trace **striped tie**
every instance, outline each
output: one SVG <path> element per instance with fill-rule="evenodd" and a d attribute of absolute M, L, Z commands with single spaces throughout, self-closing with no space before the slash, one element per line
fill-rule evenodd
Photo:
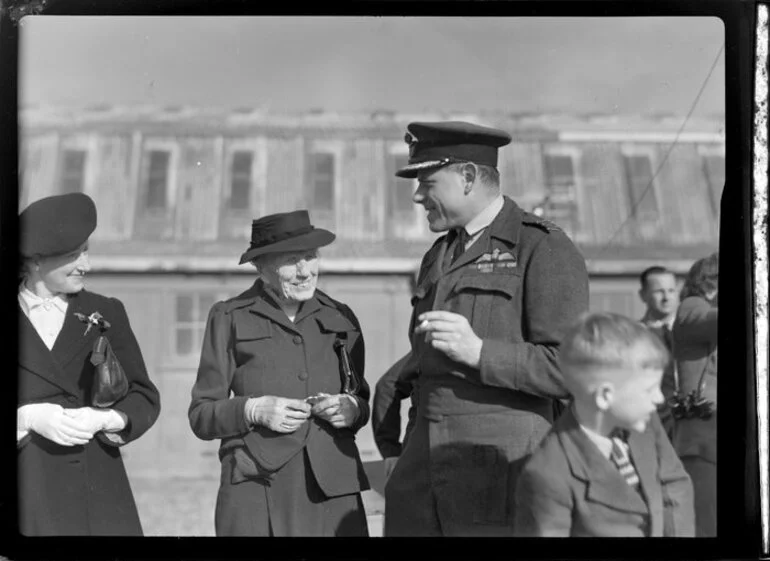
<path fill-rule="evenodd" d="M 610 458 L 622 475 L 629 486 L 637 490 L 639 489 L 640 480 L 630 457 L 626 442 L 620 434 L 611 436 L 612 444 L 612 450 Z"/>

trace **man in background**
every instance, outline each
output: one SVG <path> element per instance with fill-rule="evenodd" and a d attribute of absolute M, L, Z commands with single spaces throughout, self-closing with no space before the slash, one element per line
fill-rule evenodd
<path fill-rule="evenodd" d="M 679 295 L 677 285 L 677 280 L 674 273 L 662 266 L 652 266 L 643 271 L 640 276 L 640 285 L 639 296 L 646 306 L 646 310 L 641 322 L 655 332 L 664 342 L 673 358 L 673 346 L 672 329 L 679 303 Z M 661 387 L 665 400 L 659 409 L 659 415 L 667 434 L 671 438 L 673 427 L 673 419 L 668 402 L 675 392 L 677 384 L 676 377 L 675 363 L 672 359 L 664 372 Z"/>

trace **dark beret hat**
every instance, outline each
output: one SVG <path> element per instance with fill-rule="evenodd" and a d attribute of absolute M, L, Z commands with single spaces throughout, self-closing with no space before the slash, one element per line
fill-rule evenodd
<path fill-rule="evenodd" d="M 97 217 L 95 204 L 89 196 L 81 193 L 72 193 L 40 199 L 27 206 L 19 215 L 20 229 L 20 254 L 25 257 L 39 256 L 44 257 L 64 254 L 76 249 L 85 242 L 96 228 Z"/>
<path fill-rule="evenodd" d="M 271 214 L 253 221 L 250 247 L 241 256 L 239 264 L 246 263 L 263 254 L 302 251 L 318 248 L 332 243 L 336 236 L 330 231 L 314 227 L 310 222 L 308 210 L 298 210 L 292 212 Z"/>
<path fill-rule="evenodd" d="M 413 122 L 408 125 L 405 140 L 409 145 L 409 164 L 395 173 L 398 177 L 413 178 L 422 170 L 441 167 L 450 163 L 463 162 L 472 162 L 480 165 L 497 166 L 498 148 L 511 142 L 511 136 L 504 131 L 465 122 L 449 121 L 445 122 Z"/>

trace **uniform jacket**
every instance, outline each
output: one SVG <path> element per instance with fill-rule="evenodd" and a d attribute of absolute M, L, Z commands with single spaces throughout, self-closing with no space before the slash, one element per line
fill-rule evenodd
<path fill-rule="evenodd" d="M 419 273 L 410 328 L 412 355 L 401 376 L 413 383 L 417 405 L 416 424 L 428 423 L 429 452 L 407 444 L 385 491 L 398 495 L 404 483 L 414 476 L 410 470 L 430 470 L 432 481 L 441 481 L 443 500 L 439 508 L 439 519 L 459 521 L 463 535 L 473 534 L 476 523 L 503 529 L 510 527 L 510 507 L 513 472 L 507 466 L 533 450 L 547 431 L 553 418 L 553 399 L 568 397 L 558 367 L 558 344 L 567 326 L 588 308 L 588 279 L 584 260 L 567 236 L 556 226 L 522 210 L 506 196 L 502 210 L 474 244 L 451 266 L 445 266 L 447 249 L 453 234 L 443 235 L 425 255 Z M 425 343 L 424 335 L 413 334 L 417 316 L 428 310 L 446 310 L 463 315 L 483 342 L 479 370 L 455 362 Z M 463 466 L 455 460 L 438 462 L 438 449 L 446 450 L 446 458 L 457 456 L 459 444 L 471 446 L 472 466 Z M 469 478 L 480 479 L 480 486 L 471 498 L 464 491 Z M 483 512 L 471 515 L 481 497 L 486 502 Z"/>
<path fill-rule="evenodd" d="M 402 447 L 400 436 L 402 432 L 401 421 L 401 401 L 409 397 L 411 393 L 411 385 L 400 380 L 401 371 L 409 357 L 409 353 L 394 363 L 381 377 L 376 384 L 372 410 L 372 425 L 375 442 L 381 455 L 385 458 L 400 455 Z"/>
<path fill-rule="evenodd" d="M 713 402 L 716 411 L 717 399 L 717 308 L 701 297 L 693 296 L 682 301 L 678 310 L 673 330 L 675 358 L 679 375 L 681 393 L 685 395 L 697 388 L 702 375 L 704 380 L 703 397 Z M 717 452 L 716 431 L 716 412 L 708 419 L 683 419 L 676 422 L 673 441 L 676 449 L 680 456 L 697 456 L 716 463 Z"/>
<path fill-rule="evenodd" d="M 20 531 L 28 535 L 142 535 L 141 526 L 118 446 L 99 433 L 85 446 L 63 447 L 33 432 L 19 442 L 18 459 Z M 158 391 L 148 376 L 142 356 L 123 305 L 119 300 L 84 291 L 70 296 L 63 327 L 52 349 L 48 349 L 25 314 L 19 309 L 19 406 L 34 403 L 56 403 L 67 409 L 88 406 L 94 373 L 89 357 L 100 330 L 93 328 L 84 336 L 86 326 L 73 315 L 77 312 L 87 315 L 97 311 L 112 325 L 105 333 L 129 380 L 129 393 L 111 407 L 127 415 L 128 425 L 120 434 L 125 444 L 137 438 L 151 427 L 159 415 L 160 403 Z"/>
<path fill-rule="evenodd" d="M 568 409 L 556 423 L 541 445 L 527 461 L 517 481 L 514 527 L 515 535 L 525 537 L 694 537 L 694 518 L 692 484 L 670 443 L 658 418 L 654 414 L 644 433 L 632 432 L 627 442 L 640 480 L 641 494 L 629 486 L 617 468 L 605 457 L 580 427 L 572 411 Z"/>
<path fill-rule="evenodd" d="M 337 338 L 344 339 L 356 371 L 363 381 L 364 369 L 364 342 L 358 321 L 350 309 L 317 290 L 313 298 L 303 303 L 293 323 L 271 300 L 259 279 L 250 289 L 235 298 L 215 304 L 209 314 L 197 377 L 188 414 L 193 432 L 201 439 L 221 439 L 220 457 L 226 465 L 233 465 L 232 484 L 247 479 L 270 480 L 270 475 L 305 448 L 313 471 L 321 490 L 329 497 L 355 493 L 369 488 L 355 441 L 355 432 L 369 420 L 369 388 L 364 380 L 357 399 L 360 414 L 353 427 L 339 429 L 313 417 L 292 434 L 280 434 L 262 426 L 250 428 L 244 416 L 245 403 L 251 397 L 267 395 L 299 399 L 321 392 L 336 394 L 341 392 L 339 359 L 332 346 Z M 224 462 L 232 454 L 234 461 Z"/>

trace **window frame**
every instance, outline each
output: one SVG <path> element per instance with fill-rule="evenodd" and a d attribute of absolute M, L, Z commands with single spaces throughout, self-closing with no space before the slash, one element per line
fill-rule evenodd
<path fill-rule="evenodd" d="M 226 290 L 221 287 L 193 287 L 165 291 L 167 315 L 173 321 L 167 322 L 168 328 L 166 332 L 168 353 L 164 362 L 164 368 L 193 368 L 198 366 L 203 344 L 208 316 L 211 308 L 205 309 L 200 308 L 200 300 L 202 295 L 213 297 L 212 306 L 218 302 L 231 298 L 236 292 Z M 178 306 L 177 301 L 180 296 L 193 296 L 193 306 L 192 319 L 188 321 L 181 321 L 177 319 Z M 178 341 L 178 334 L 180 329 L 190 329 L 193 333 L 192 350 L 190 354 L 179 354 L 177 349 Z"/>
<path fill-rule="evenodd" d="M 174 212 L 176 205 L 178 170 L 180 147 L 174 139 L 145 138 L 142 147 L 140 165 L 140 182 L 139 199 L 141 212 L 152 214 L 157 214 L 169 212 Z M 147 206 L 149 193 L 150 163 L 150 153 L 156 151 L 164 151 L 169 153 L 166 181 L 166 206 L 162 208 L 151 208 Z"/>
<path fill-rule="evenodd" d="M 324 214 L 327 218 L 331 217 L 335 225 L 342 190 L 343 164 L 343 155 L 344 145 L 342 140 L 323 140 L 315 139 L 309 141 L 305 153 L 305 190 L 307 202 L 311 215 Z M 332 195 L 331 208 L 320 208 L 316 206 L 314 158 L 315 154 L 321 154 L 330 155 L 334 164 L 332 187 Z"/>
<path fill-rule="evenodd" d="M 94 167 L 95 159 L 92 155 L 96 153 L 96 140 L 92 135 L 80 134 L 61 138 L 57 151 L 56 174 L 56 193 L 61 195 L 63 184 L 63 176 L 64 154 L 68 151 L 78 151 L 84 153 L 84 158 L 80 192 L 89 195 L 93 195 L 94 173 Z"/>
<path fill-rule="evenodd" d="M 385 205 L 388 236 L 395 239 L 419 239 L 425 237 L 428 231 L 427 221 L 420 211 L 421 206 L 413 202 L 411 213 L 405 210 L 396 210 L 393 196 L 390 192 L 394 186 L 394 178 L 386 177 L 385 187 L 387 191 L 387 204 Z M 409 156 L 409 147 L 403 140 L 398 142 L 387 142 L 385 153 L 387 159 L 385 163 L 385 173 L 388 173 L 391 168 L 396 169 L 393 165 L 395 156 Z M 412 181 L 412 195 L 416 191 L 418 183 L 415 177 Z M 409 181 L 405 177 L 403 181 Z M 398 233 L 402 235 L 394 235 Z"/>
<path fill-rule="evenodd" d="M 567 146 L 559 144 L 544 144 L 541 148 L 541 154 L 543 170 L 543 185 L 547 196 L 552 197 L 551 188 L 548 175 L 548 168 L 546 162 L 548 157 L 567 157 L 571 160 L 572 170 L 571 201 L 573 206 L 572 217 L 572 223 L 569 228 L 564 228 L 569 237 L 577 241 L 582 237 L 581 230 L 581 226 L 584 222 L 584 218 L 581 214 L 582 205 L 580 203 L 583 192 L 582 178 L 580 173 L 580 169 L 582 154 L 582 150 L 576 146 Z M 568 225 L 559 225 L 563 227 Z M 547 213 L 545 218 L 548 218 Z"/>
<path fill-rule="evenodd" d="M 654 197 L 655 207 L 655 218 L 651 219 L 637 213 L 634 214 L 634 222 L 639 226 L 659 226 L 662 222 L 663 217 L 660 203 L 661 199 L 659 191 L 660 180 L 655 176 L 659 165 L 655 146 L 649 146 L 630 144 L 622 144 L 620 151 L 621 160 L 620 164 L 627 206 L 627 214 L 626 219 L 630 218 L 634 207 L 635 202 L 632 197 L 633 193 L 630 181 L 626 162 L 626 158 L 639 157 L 645 157 L 649 160 L 652 180 L 651 190 Z M 639 209 L 638 203 L 635 209 Z"/>
<path fill-rule="evenodd" d="M 709 199 L 714 217 L 718 219 L 720 212 L 721 196 L 717 199 L 714 187 L 710 178 L 707 167 L 706 158 L 713 157 L 721 157 L 724 163 L 724 179 L 725 183 L 721 186 L 721 192 L 723 195 L 726 182 L 726 147 L 723 142 L 718 144 L 702 144 L 698 145 L 697 150 L 698 156 L 700 161 L 701 173 L 706 183 L 706 186 L 709 192 Z"/>

